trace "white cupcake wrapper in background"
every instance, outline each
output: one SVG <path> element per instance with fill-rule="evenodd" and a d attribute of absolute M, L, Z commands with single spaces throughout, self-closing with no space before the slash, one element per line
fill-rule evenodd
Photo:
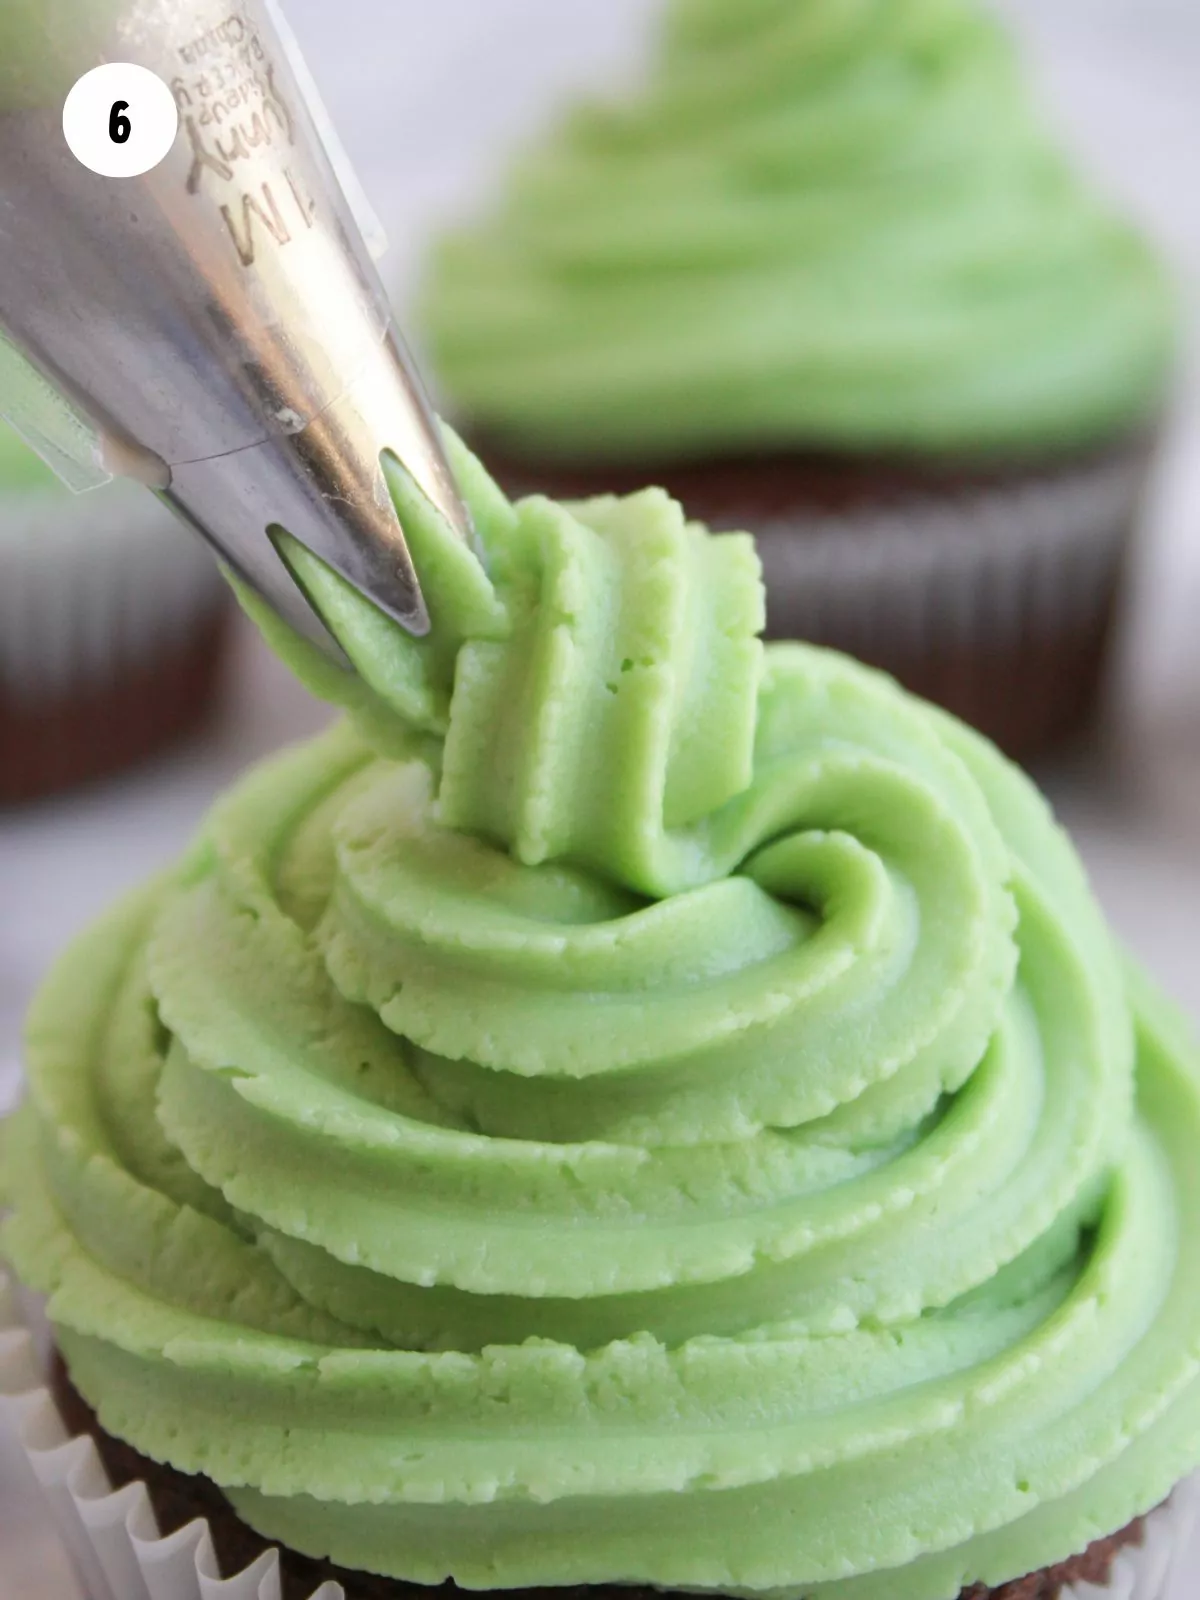
<path fill-rule="evenodd" d="M 22 1316 L 13 1284 L 0 1269 L 0 1425 L 14 1433 L 59 1536 L 81 1580 L 87 1600 L 280 1600 L 281 1584 L 277 1552 L 267 1552 L 237 1576 L 220 1578 L 208 1522 L 198 1518 L 165 1539 L 159 1536 L 146 1484 L 137 1482 L 112 1492 L 94 1442 L 89 1437 L 72 1437 L 44 1381 L 32 1331 Z M 1144 1544 L 1120 1552 L 1104 1585 L 1085 1583 L 1062 1588 L 1059 1600 L 1169 1600 L 1200 1517 L 1200 1475 L 1177 1488 L 1169 1503 L 1146 1518 Z M 315 1590 L 308 1600 L 345 1600 L 341 1585 L 329 1582 Z"/>
<path fill-rule="evenodd" d="M 58 489 L 0 493 L 0 693 L 30 705 L 154 659 L 168 640 L 177 646 L 213 613 L 224 587 L 211 555 L 148 490 L 118 481 L 78 497 Z"/>
<path fill-rule="evenodd" d="M 1052 477 L 937 496 L 905 498 L 893 508 L 771 519 L 754 526 L 767 587 L 772 631 L 857 653 L 908 656 L 970 644 L 1002 648 L 1080 627 L 1103 613 L 1146 486 L 1147 460 L 1136 452 Z"/>

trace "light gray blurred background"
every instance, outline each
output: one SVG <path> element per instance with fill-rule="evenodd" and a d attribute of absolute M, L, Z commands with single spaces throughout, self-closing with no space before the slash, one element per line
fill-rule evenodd
<path fill-rule="evenodd" d="M 1039 773 L 1080 844 L 1100 895 L 1121 934 L 1200 1021 L 1200 381 L 1200 0 L 997 0 L 1019 30 L 1057 122 L 1084 162 L 1143 219 L 1172 259 L 1189 312 L 1191 359 L 1146 539 L 1106 736 L 1084 755 Z M 362 180 L 392 237 L 384 269 L 403 307 L 431 228 L 481 204 L 508 156 L 562 101 L 586 86 L 613 85 L 636 72 L 662 0 L 285 0 L 286 9 Z M 119 892 L 174 855 L 218 788 L 258 754 L 322 724 L 327 712 L 308 700 L 247 629 L 242 636 L 226 715 L 204 740 L 129 778 L 84 795 L 0 817 L 0 1106 L 19 1091 L 18 1021 L 34 984 L 69 935 Z M 19 1488 L 16 1466 L 0 1449 L 0 1600 L 70 1600 L 75 1592 Z M 1200 1551 L 1195 1572 L 1173 1600 L 1200 1600 Z"/>

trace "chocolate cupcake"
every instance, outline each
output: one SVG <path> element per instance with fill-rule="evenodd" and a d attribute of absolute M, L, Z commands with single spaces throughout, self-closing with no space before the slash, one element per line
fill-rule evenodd
<path fill-rule="evenodd" d="M 754 533 L 766 571 L 770 633 L 831 644 L 892 672 L 1023 756 L 1054 743 L 1083 722 L 1094 704 L 1169 378 L 1175 337 L 1172 297 L 1154 254 L 1071 170 L 1034 110 L 1012 45 L 973 0 L 899 0 L 887 5 L 675 0 L 647 86 L 627 104 L 582 107 L 516 170 L 500 210 L 480 227 L 446 239 L 433 260 L 423 303 L 427 341 L 452 409 L 511 491 L 577 495 L 660 482 L 706 524 Z"/>
<path fill-rule="evenodd" d="M 115 482 L 80 496 L 70 493 L 16 435 L 0 422 L 0 804 L 25 801 L 108 774 L 146 757 L 197 725 L 213 705 L 230 612 L 227 593 L 210 556 L 149 491 L 127 482 Z"/>
<path fill-rule="evenodd" d="M 659 490 L 565 507 L 537 497 L 513 507 L 457 448 L 454 463 L 487 559 L 482 565 L 400 473 L 392 478 L 434 625 L 414 641 L 299 547 L 288 558 L 357 669 L 351 677 L 249 602 L 300 676 L 349 710 L 351 720 L 255 769 L 218 805 L 183 862 L 114 909 L 67 954 L 36 1002 L 28 1028 L 29 1101 L 3 1137 L 4 1249 L 47 1308 L 67 1370 L 21 1402 L 25 1441 L 43 1482 L 113 1572 L 184 1565 L 180 1583 L 279 1546 L 298 1600 L 329 1577 L 374 1600 L 438 1589 L 797 1596 L 810 1600 L 1048 1600 L 1107 1583 L 1115 1600 L 1155 1600 L 1188 1525 L 1200 1452 L 1200 1052 L 1176 1015 L 1116 950 L 1074 853 L 1030 783 L 982 738 L 843 655 L 796 643 L 762 646 L 760 575 L 747 537 L 710 537 Z M 89 1434 L 129 1489 L 106 1498 Z M 163 1543 L 148 1528 L 152 1502 L 169 1524 L 204 1518 Z M 9 1341 L 0 1340 L 0 1389 L 21 1389 Z M 257 1566 L 230 1599 L 256 1594 Z"/>

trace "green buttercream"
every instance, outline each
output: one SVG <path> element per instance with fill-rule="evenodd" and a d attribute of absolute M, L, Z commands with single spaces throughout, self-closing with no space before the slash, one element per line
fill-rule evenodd
<path fill-rule="evenodd" d="M 674 0 L 649 84 L 626 105 L 584 106 L 516 168 L 500 210 L 479 227 L 448 238 L 433 258 L 424 300 L 426 332 L 449 397 L 468 422 L 527 454 L 651 460 L 732 450 L 823 447 L 850 451 L 1052 453 L 1146 424 L 1162 403 L 1174 338 L 1172 298 L 1151 250 L 1068 166 L 1034 108 L 1010 44 L 971 0 Z"/>
<path fill-rule="evenodd" d="M 1029 783 L 975 735 L 849 660 L 801 645 L 760 645 L 761 592 L 749 541 L 705 534 L 659 491 L 567 507 L 536 499 L 511 507 L 469 457 L 451 448 L 488 560 L 488 575 L 394 470 L 435 622 L 427 641 L 404 636 L 296 546 L 289 557 L 360 670 L 341 674 L 266 614 L 261 622 L 300 674 L 350 712 L 335 730 L 258 768 L 218 805 L 183 863 L 88 932 L 48 981 L 29 1022 L 30 1100 L 9 1143 L 16 1210 L 5 1239 L 22 1275 L 44 1291 L 74 1378 L 112 1433 L 223 1486 L 247 1521 L 296 1548 L 407 1579 L 487 1588 L 616 1581 L 828 1600 L 938 1600 L 1054 1562 L 1158 1503 L 1200 1455 L 1200 1065 L 1177 1020 L 1118 960 L 1072 850 Z"/>

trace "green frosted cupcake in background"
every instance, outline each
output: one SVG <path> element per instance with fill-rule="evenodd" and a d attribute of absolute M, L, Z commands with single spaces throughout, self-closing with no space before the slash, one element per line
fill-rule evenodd
<path fill-rule="evenodd" d="M 973 0 L 674 0 L 647 85 L 625 104 L 583 106 L 517 168 L 493 217 L 442 244 L 430 266 L 422 313 L 435 367 L 454 412 L 512 490 L 571 494 L 660 482 L 713 527 L 749 528 L 758 539 L 767 579 L 770 631 L 831 643 L 887 668 L 1024 755 L 1077 725 L 1093 702 L 1157 424 L 1167 395 L 1175 336 L 1172 299 L 1161 267 L 1144 241 L 1071 169 L 1035 108 L 1011 44 Z"/>
<path fill-rule="evenodd" d="M 72 494 L 12 430 L 0 421 L 0 803 L 22 801 L 108 774 L 152 753 L 199 722 L 214 702 L 229 611 L 226 594 L 211 557 L 146 488 L 118 481 L 80 495 Z"/>
<path fill-rule="evenodd" d="M 358 670 L 347 675 L 254 606 L 280 652 L 349 720 L 254 770 L 217 805 L 183 862 L 116 908 L 68 953 L 37 1001 L 28 1028 L 29 1101 L 4 1136 L 5 1246 L 25 1283 L 45 1293 L 61 1356 L 57 1409 L 33 1372 L 21 1414 L 39 1476 L 133 1592 L 198 1596 L 195 1529 L 165 1546 L 128 1536 L 136 1492 L 85 1505 L 87 1443 L 53 1449 L 67 1428 L 92 1433 L 116 1481 L 140 1478 L 168 1528 L 205 1516 L 225 1577 L 271 1540 L 281 1545 L 289 1598 L 336 1577 L 350 1600 L 568 1588 L 576 1600 L 645 1600 L 658 1591 L 815 1600 L 1099 1600 L 1156 1600 L 1188 1533 L 1200 1440 L 1200 1058 L 1178 1017 L 1117 952 L 1073 851 L 1031 784 L 978 735 L 843 655 L 792 642 L 763 646 L 760 572 L 746 536 L 711 537 L 660 490 L 566 506 L 535 496 L 513 507 L 462 450 L 451 449 L 486 562 L 467 551 L 401 473 L 392 482 L 434 623 L 427 640 L 407 636 L 299 548 L 294 567 Z M 21 1382 L 0 1339 L 0 1392 Z M 230 1595 L 267 1593 L 261 1567 Z"/>

